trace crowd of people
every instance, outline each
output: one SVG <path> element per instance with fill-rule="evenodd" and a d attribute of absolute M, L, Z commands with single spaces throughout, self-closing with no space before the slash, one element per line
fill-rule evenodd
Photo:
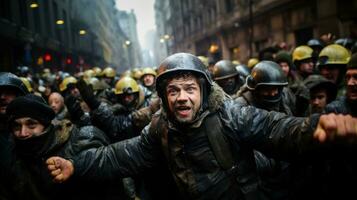
<path fill-rule="evenodd" d="M 183 53 L 177 53 L 165 58 L 158 68 L 131 69 L 119 75 L 113 67 L 102 68 L 96 67 L 74 74 L 63 72 L 52 72 L 47 68 L 38 74 L 29 73 L 32 68 L 21 66 L 16 73 L 0 72 L 0 152 L 1 162 L 0 199 L 175 199 L 308 199 L 312 198 L 343 199 L 355 196 L 353 182 L 357 180 L 357 161 L 353 159 L 357 144 L 357 55 L 352 46 L 345 41 L 324 45 L 320 40 L 312 39 L 307 44 L 294 48 L 291 52 L 283 49 L 268 48 L 261 52 L 259 58 L 251 58 L 246 65 L 229 60 L 214 61 L 206 57 Z"/>

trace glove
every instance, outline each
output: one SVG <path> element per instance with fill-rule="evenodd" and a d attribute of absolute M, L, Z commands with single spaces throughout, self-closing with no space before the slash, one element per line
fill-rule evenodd
<path fill-rule="evenodd" d="M 91 88 L 88 84 L 87 86 L 86 82 L 82 79 L 78 81 L 76 87 L 77 85 L 78 90 L 79 90 L 81 95 L 83 99 L 87 104 L 90 108 L 92 110 L 94 110 L 98 108 L 100 104 L 100 103 L 96 98 L 94 95 L 92 87 Z"/>
<path fill-rule="evenodd" d="M 77 99 L 77 98 L 72 95 L 68 95 L 65 99 L 65 104 L 70 115 L 72 120 L 75 121 L 80 120 L 80 119 L 84 114 L 83 110 L 81 108 L 80 103 Z"/>

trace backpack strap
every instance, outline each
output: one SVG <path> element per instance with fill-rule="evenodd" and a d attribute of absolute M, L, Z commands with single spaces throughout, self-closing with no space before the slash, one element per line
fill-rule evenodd
<path fill-rule="evenodd" d="M 231 170 L 235 163 L 233 157 L 230 147 L 230 143 L 229 143 L 224 135 L 223 131 L 223 127 L 220 120 L 218 116 L 218 114 L 215 114 L 207 116 L 205 124 L 206 134 L 210 143 L 213 152 L 220 166 L 225 170 Z"/>

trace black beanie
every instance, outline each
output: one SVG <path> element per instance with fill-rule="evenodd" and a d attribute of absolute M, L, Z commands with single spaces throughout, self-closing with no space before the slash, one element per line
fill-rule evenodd
<path fill-rule="evenodd" d="M 16 119 L 23 117 L 29 117 L 37 120 L 42 124 L 47 127 L 55 117 L 55 113 L 43 98 L 39 96 L 31 94 L 27 94 L 27 95 L 15 98 L 11 103 L 7 106 L 6 113 L 9 117 L 10 122 L 11 122 Z"/>

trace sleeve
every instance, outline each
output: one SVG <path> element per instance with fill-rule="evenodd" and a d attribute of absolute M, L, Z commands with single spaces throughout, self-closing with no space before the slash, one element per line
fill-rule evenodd
<path fill-rule="evenodd" d="M 91 148 L 83 151 L 74 158 L 73 161 L 76 176 L 81 176 L 90 179 L 103 180 L 107 180 L 112 178 L 125 177 L 131 176 L 142 172 L 144 169 L 149 168 L 155 165 L 160 151 L 160 142 L 154 135 L 149 133 L 149 125 L 143 131 L 141 135 L 136 137 L 106 146 L 102 146 L 98 148 Z"/>
<path fill-rule="evenodd" d="M 96 126 L 102 130 L 112 139 L 116 141 L 118 141 L 133 137 L 135 135 L 131 135 L 135 132 L 134 129 L 133 118 L 131 114 L 127 115 L 114 115 L 112 111 L 107 104 L 103 103 L 101 103 L 99 107 L 91 112 L 91 118 L 92 124 Z"/>
<path fill-rule="evenodd" d="M 251 106 L 241 107 L 239 105 L 231 106 L 230 112 L 231 117 L 231 125 L 234 129 L 235 139 L 251 148 L 258 150 L 268 156 L 281 159 L 288 160 L 304 154 L 305 156 L 308 152 L 312 152 L 317 145 L 313 138 L 313 133 L 317 125 L 319 115 L 314 115 L 309 118 L 300 118 L 288 116 L 282 113 L 265 111 Z"/>

